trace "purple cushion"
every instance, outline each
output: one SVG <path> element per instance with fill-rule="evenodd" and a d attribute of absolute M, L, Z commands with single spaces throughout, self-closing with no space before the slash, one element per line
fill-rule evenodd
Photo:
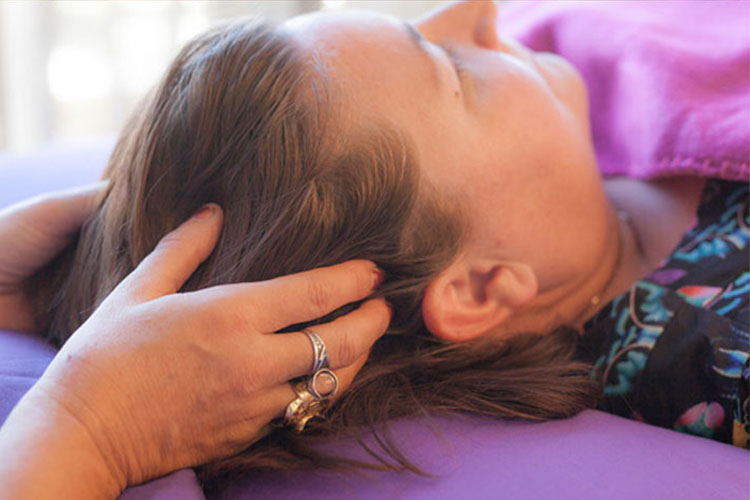
<path fill-rule="evenodd" d="M 390 432 L 408 456 L 436 478 L 423 478 L 407 473 L 381 472 L 337 472 L 315 471 L 253 474 L 226 487 L 225 497 L 238 500 L 263 498 L 319 500 L 370 499 L 454 499 L 459 498 L 494 499 L 499 497 L 521 499 L 553 498 L 558 499 L 609 498 L 747 499 L 750 476 L 748 453 L 743 449 L 631 421 L 596 411 L 587 411 L 574 418 L 544 423 L 502 422 L 460 415 L 402 420 L 392 424 Z M 54 350 L 30 334 L 0 331 L 0 421 L 4 420 L 14 404 L 42 373 L 54 354 Z M 127 490 L 120 500 L 204 500 L 193 470 L 186 469 Z M 343 440 L 328 446 L 326 450 L 365 460 L 369 458 L 355 442 Z"/>
<path fill-rule="evenodd" d="M 504 498 L 525 499 L 622 498 L 747 499 L 750 480 L 750 460 L 747 451 L 727 445 L 638 423 L 596 411 L 587 411 L 575 418 L 539 424 L 492 421 L 460 416 L 434 418 L 431 423 L 443 432 L 443 439 L 428 430 L 430 422 L 420 418 L 394 423 L 391 434 L 407 454 L 421 466 L 440 477 L 427 479 L 404 473 L 315 472 L 256 474 L 227 486 L 227 498 L 248 499 L 267 498 L 280 499 L 408 499 L 453 500 L 457 498 L 488 499 Z M 21 157 L 0 156 L 0 208 L 13 201 L 51 189 L 63 188 L 98 179 L 112 144 L 107 142 L 89 148 L 51 149 Z M 0 331 L 0 421 L 4 421 L 11 408 L 40 375 L 53 356 L 55 351 L 31 335 Z M 127 490 L 121 498 L 129 500 L 205 500 L 192 470 L 183 470 Z M 364 457 L 356 443 L 343 441 L 331 445 L 337 452 Z"/>
<path fill-rule="evenodd" d="M 408 473 L 362 473 L 317 472 L 256 474 L 228 488 L 227 498 L 248 500 L 260 498 L 322 500 L 431 499 L 576 499 L 598 498 L 615 499 L 653 498 L 695 499 L 702 498 L 748 499 L 748 453 L 742 449 L 652 426 L 591 410 L 570 419 L 543 423 L 503 422 L 464 416 L 434 418 L 432 425 L 441 430 L 440 435 L 431 431 L 423 418 L 401 421 L 394 425 L 391 433 L 407 454 L 437 478 L 420 478 Z M 343 442 L 330 448 L 366 460 L 367 456 L 353 442 Z"/>
<path fill-rule="evenodd" d="M 104 140 L 93 143 L 73 146 L 51 145 L 27 154 L 14 154 L 0 151 L 0 209 L 6 206 L 29 197 L 49 191 L 86 184 L 98 180 L 114 145 L 114 140 Z"/>

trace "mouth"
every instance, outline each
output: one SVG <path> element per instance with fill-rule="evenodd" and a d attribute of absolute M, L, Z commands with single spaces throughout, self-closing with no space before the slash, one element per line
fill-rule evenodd
<path fill-rule="evenodd" d="M 540 70 L 539 66 L 535 58 L 535 52 L 529 49 L 514 39 L 504 36 L 498 35 L 498 38 L 502 44 L 504 49 L 503 52 L 507 53 L 526 63 L 531 67 L 541 74 L 543 74 Z"/>

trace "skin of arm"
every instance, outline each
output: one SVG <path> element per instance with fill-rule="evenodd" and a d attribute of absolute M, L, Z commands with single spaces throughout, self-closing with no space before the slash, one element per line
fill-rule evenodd
<path fill-rule="evenodd" d="M 87 430 L 66 411 L 48 398 L 39 397 L 34 386 L 17 404 L 0 430 L 0 500 L 43 500 L 50 499 L 105 500 L 117 498 L 126 486 L 124 478 L 117 477 L 95 445 Z"/>
<path fill-rule="evenodd" d="M 26 500 L 65 499 L 115 499 L 125 487 L 123 478 L 118 478 L 104 460 L 85 428 L 55 400 L 46 398 L 38 381 L 14 408 L 0 429 L 0 499 Z M 33 331 L 33 322 L 29 310 L 16 286 L 27 276 L 43 265 L 68 243 L 81 224 L 97 206 L 97 200 L 109 183 L 105 181 L 88 186 L 43 195 L 0 210 L 0 233 L 5 241 L 13 241 L 14 245 L 4 245 L 0 254 L 0 329 Z"/>

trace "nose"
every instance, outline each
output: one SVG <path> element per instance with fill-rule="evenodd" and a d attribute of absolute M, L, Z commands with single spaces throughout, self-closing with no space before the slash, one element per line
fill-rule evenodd
<path fill-rule="evenodd" d="M 414 25 L 426 39 L 435 44 L 447 44 L 486 49 L 505 53 L 531 64 L 531 51 L 515 40 L 497 35 L 498 7 L 495 1 L 475 0 L 464 0 L 451 2 L 415 20 Z"/>
<path fill-rule="evenodd" d="M 501 41 L 497 34 L 496 28 L 497 16 L 497 6 L 494 1 L 466 1 L 451 2 L 415 20 L 414 25 L 426 39 L 437 44 L 446 44 L 472 46 L 491 50 L 508 51 L 508 46 Z"/>

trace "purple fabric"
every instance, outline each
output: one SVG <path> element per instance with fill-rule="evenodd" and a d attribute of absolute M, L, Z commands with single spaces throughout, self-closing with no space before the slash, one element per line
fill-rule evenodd
<path fill-rule="evenodd" d="M 235 500 L 270 498 L 281 500 L 392 499 L 486 499 L 507 498 L 522 499 L 554 498 L 560 500 L 586 498 L 630 499 L 635 498 L 728 499 L 746 499 L 750 482 L 750 454 L 739 448 L 635 422 L 596 411 L 587 411 L 574 418 L 546 423 L 501 422 L 459 415 L 428 419 L 420 418 L 395 422 L 390 430 L 408 456 L 436 478 L 422 478 L 406 473 L 380 472 L 337 472 L 305 471 L 292 474 L 274 473 L 254 474 L 227 486 L 224 497 Z M 43 372 L 56 351 L 31 334 L 0 331 L 0 423 L 4 420 L 17 401 Z M 205 500 L 192 470 L 186 469 L 126 490 L 119 500 Z M 369 458 L 355 442 L 343 440 L 328 446 L 327 450 L 360 459 Z"/>
<path fill-rule="evenodd" d="M 166 476 L 156 479 L 142 485 L 128 488 L 119 498 L 119 500 L 205 500 L 205 497 L 199 485 L 195 474 L 192 469 L 183 469 L 174 472 Z"/>
<path fill-rule="evenodd" d="M 44 343 L 41 339 L 26 333 L 0 331 L 0 421 L 4 421 L 7 416 L 18 401 L 29 389 L 41 375 L 56 353 L 56 349 Z"/>
<path fill-rule="evenodd" d="M 98 180 L 114 145 L 114 140 L 107 139 L 86 144 L 72 145 L 50 145 L 26 154 L 12 154 L 0 151 L 0 209 L 13 203 L 41 193 L 86 184 Z"/>
<path fill-rule="evenodd" d="M 393 424 L 392 434 L 407 453 L 436 478 L 419 478 L 410 474 L 390 472 L 359 474 L 332 472 L 298 472 L 291 474 L 256 474 L 227 489 L 227 498 L 242 500 L 269 498 L 280 500 L 373 500 L 498 499 L 627 499 L 650 498 L 693 499 L 748 499 L 749 454 L 741 449 L 620 418 L 597 411 L 587 411 L 572 419 L 542 423 L 503 422 L 458 416 L 434 418 L 432 425 L 441 430 L 441 435 L 431 431 L 423 418 L 403 421 Z M 351 442 L 330 447 L 363 459 L 368 458 Z"/>
<path fill-rule="evenodd" d="M 591 124 L 596 155 L 604 175 L 625 175 L 636 178 L 651 178 L 678 175 L 696 175 L 750 181 L 750 1 L 619 1 L 614 2 L 510 2 L 501 5 L 498 26 L 499 33 L 515 38 L 533 50 L 557 53 L 569 61 L 581 72 L 589 90 Z"/>

